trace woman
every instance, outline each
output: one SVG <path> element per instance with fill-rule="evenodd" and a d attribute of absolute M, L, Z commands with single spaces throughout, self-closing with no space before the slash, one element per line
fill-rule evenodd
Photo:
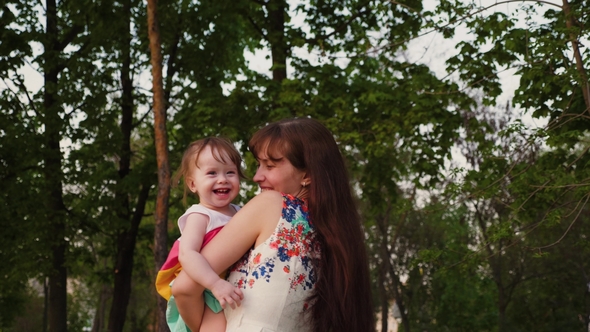
<path fill-rule="evenodd" d="M 230 270 L 229 280 L 243 291 L 241 306 L 235 306 L 241 299 L 219 299 L 222 304 L 226 302 L 232 306 L 225 309 L 228 331 L 375 331 L 371 301 L 368 267 L 360 219 L 354 203 L 344 162 L 333 136 L 323 125 L 313 119 L 297 118 L 271 123 L 254 134 L 248 146 L 259 163 L 254 179 L 263 191 L 245 205 L 201 252 L 216 273 L 222 272 L 246 253 L 248 254 Z M 193 303 L 192 298 L 204 289 L 181 273 L 175 282 L 173 292 L 181 313 Z M 191 318 L 182 316 L 190 327 Z"/>

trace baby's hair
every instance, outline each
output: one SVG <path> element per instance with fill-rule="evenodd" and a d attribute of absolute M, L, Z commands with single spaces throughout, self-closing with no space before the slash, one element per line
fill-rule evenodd
<path fill-rule="evenodd" d="M 245 178 L 241 167 L 242 159 L 241 155 L 233 144 L 229 139 L 221 137 L 208 137 L 193 142 L 189 144 L 184 153 L 179 167 L 173 179 L 173 185 L 177 186 L 182 177 L 184 180 L 184 184 L 183 203 L 186 204 L 186 200 L 188 193 L 190 190 L 187 183 L 187 179 L 194 167 L 197 167 L 197 163 L 201 152 L 206 146 L 210 146 L 214 158 L 218 161 L 227 164 L 228 160 L 225 159 L 229 157 L 229 161 L 236 165 L 238 174 L 241 179 Z"/>

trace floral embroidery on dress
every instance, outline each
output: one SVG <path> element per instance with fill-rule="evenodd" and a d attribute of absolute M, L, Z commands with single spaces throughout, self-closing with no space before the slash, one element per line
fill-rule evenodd
<path fill-rule="evenodd" d="M 313 226 L 309 220 L 308 207 L 304 201 L 290 195 L 283 194 L 282 216 L 273 235 L 265 242 L 273 254 L 261 259 L 261 252 L 249 251 L 232 269 L 233 272 L 239 272 L 240 276 L 235 285 L 241 288 L 253 287 L 257 281 L 264 280 L 268 283 L 272 283 L 273 273 L 293 274 L 289 279 L 291 285 L 290 289 L 294 291 L 298 289 L 308 290 L 313 288 L 316 281 L 316 274 L 313 265 L 313 260 L 319 259 L 320 253 Z M 296 271 L 292 271 L 292 264 L 299 264 L 303 268 Z"/>

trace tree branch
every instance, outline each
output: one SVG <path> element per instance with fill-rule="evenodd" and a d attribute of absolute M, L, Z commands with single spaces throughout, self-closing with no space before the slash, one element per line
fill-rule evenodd
<path fill-rule="evenodd" d="M 437 26 L 430 30 L 411 38 L 395 43 L 387 44 L 380 47 L 374 48 L 372 52 L 382 51 L 392 47 L 400 45 L 404 45 L 413 40 L 427 35 L 434 32 L 439 31 L 475 15 L 499 5 L 515 2 L 534 2 L 541 3 L 557 7 L 563 10 L 562 6 L 552 3 L 548 1 L 540 0 L 507 0 L 503 1 L 497 2 L 487 7 L 482 8 L 476 11 L 460 17 L 449 22 L 441 26 Z M 361 56 L 361 54 L 358 54 L 349 56 L 350 58 Z M 405 6 L 404 7 L 409 9 L 415 12 L 415 10 L 409 7 Z M 393 3 L 398 4 L 397 2 L 391 1 Z"/>
<path fill-rule="evenodd" d="M 562 241 L 569 232 L 573 226 L 574 224 L 578 219 L 581 213 L 584 209 L 583 208 L 587 203 L 590 198 L 590 193 L 585 195 L 586 199 L 584 203 L 580 208 L 578 212 L 578 213 L 570 224 L 565 232 L 558 240 L 551 244 L 544 246 L 534 248 L 538 250 L 539 250 L 548 248 L 553 246 L 556 245 Z M 576 209 L 577 209 L 580 204 L 581 200 L 577 204 Z"/>
<path fill-rule="evenodd" d="M 573 29 L 575 25 L 573 14 L 571 12 L 570 6 L 567 0 L 563 0 L 563 12 L 565 16 L 566 24 L 567 29 L 568 27 L 570 38 L 570 42 L 572 46 L 577 70 L 580 77 L 580 83 L 585 104 L 586 110 L 590 110 L 590 87 L 584 66 L 584 61 L 581 54 L 579 47 L 579 42 L 576 35 L 574 34 Z"/>
<path fill-rule="evenodd" d="M 265 41 L 269 42 L 269 40 L 267 36 L 264 32 L 256 23 L 252 18 L 251 16 L 247 15 L 247 19 L 260 34 Z"/>
<path fill-rule="evenodd" d="M 76 25 L 70 29 L 64 37 L 64 38 L 60 43 L 59 41 L 58 48 L 61 53 L 74 39 L 77 35 L 83 31 L 83 26 L 79 25 Z"/>
<path fill-rule="evenodd" d="M 35 104 L 32 99 L 27 88 L 26 87 L 23 81 L 17 76 L 16 81 L 17 79 L 18 85 L 20 88 L 22 92 L 23 90 L 25 94 L 29 103 L 29 105 L 37 117 L 39 117 L 39 113 L 35 106 Z M 20 105 L 20 100 L 19 103 Z"/>
<path fill-rule="evenodd" d="M 306 42 L 312 44 L 316 44 L 317 46 L 318 41 L 322 40 L 323 41 L 340 32 L 345 28 L 354 20 L 370 11 L 366 10 L 366 11 L 361 10 L 367 5 L 368 5 L 368 1 L 353 15 L 346 20 L 346 21 L 336 28 L 330 33 L 325 35 L 320 35 L 313 38 L 306 39 Z"/>

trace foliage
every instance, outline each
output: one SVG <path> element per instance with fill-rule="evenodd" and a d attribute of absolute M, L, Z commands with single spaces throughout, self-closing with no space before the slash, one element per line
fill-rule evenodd
<path fill-rule="evenodd" d="M 254 160 L 247 150 L 248 137 L 264 123 L 288 116 L 311 116 L 323 122 L 333 132 L 347 160 L 365 225 L 374 285 L 375 309 L 387 315 L 394 300 L 402 313 L 401 329 L 455 331 L 581 330 L 588 326 L 589 247 L 587 238 L 589 146 L 588 103 L 584 95 L 590 62 L 586 45 L 588 38 L 588 0 L 569 1 L 569 9 L 542 1 L 513 4 L 505 11 L 499 2 L 481 7 L 479 2 L 442 0 L 435 4 L 416 0 L 383 2 L 362 0 L 289 2 L 283 1 L 159 0 L 171 170 L 177 169 L 184 148 L 193 140 L 209 135 L 224 135 L 234 140 L 245 155 L 246 175 L 254 174 Z M 42 325 L 43 299 L 29 291 L 29 280 L 44 280 L 57 268 L 52 261 L 56 244 L 66 245 L 64 262 L 73 291 L 68 295 L 68 327 L 75 331 L 91 322 L 99 330 L 106 330 L 121 251 L 129 236 L 134 243 L 128 308 L 124 330 L 147 330 L 155 325 L 153 241 L 156 171 L 149 77 L 149 57 L 145 6 L 139 1 L 58 1 L 57 50 L 45 50 L 47 4 L 4 0 L 0 17 L 0 181 L 3 191 L 0 197 L 0 259 L 0 330 L 16 329 L 23 323 L 18 314 L 38 313 L 30 322 Z M 412 40 L 434 34 L 449 45 L 457 41 L 454 53 L 444 56 L 445 68 L 412 60 Z M 62 187 L 63 219 L 48 219 L 55 211 L 40 203 L 52 195 L 44 188 L 58 178 Z M 272 65 L 267 76 L 248 67 L 244 51 L 267 50 Z M 169 242 L 179 236 L 175 221 L 184 209 L 178 187 L 170 193 Z M 53 152 L 45 139 L 48 132 L 58 135 L 61 175 L 48 176 L 47 163 Z M 513 99 L 506 103 L 502 72 L 513 70 L 519 80 Z M 56 65 L 57 81 L 32 87 L 30 75 L 40 82 L 52 65 Z M 547 127 L 530 130 L 521 112 L 549 121 Z M 55 96 L 55 120 L 48 119 L 45 91 Z M 246 180 L 241 204 L 256 194 L 256 185 Z M 63 237 L 48 230 L 60 222 L 64 227 Z"/>

